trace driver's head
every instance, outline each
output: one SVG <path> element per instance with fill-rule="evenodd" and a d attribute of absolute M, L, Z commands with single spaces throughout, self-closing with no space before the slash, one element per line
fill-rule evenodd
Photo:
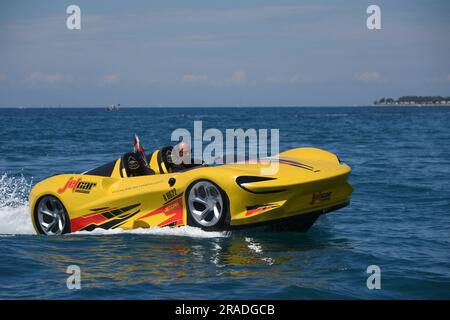
<path fill-rule="evenodd" d="M 178 156 L 181 158 L 189 157 L 190 159 L 190 147 L 189 143 L 185 141 L 181 141 L 178 145 Z"/>
<path fill-rule="evenodd" d="M 189 143 L 185 141 L 182 141 L 179 143 L 174 147 L 172 152 L 173 162 L 177 164 L 182 164 L 180 163 L 189 164 L 191 161 L 191 151 Z"/>

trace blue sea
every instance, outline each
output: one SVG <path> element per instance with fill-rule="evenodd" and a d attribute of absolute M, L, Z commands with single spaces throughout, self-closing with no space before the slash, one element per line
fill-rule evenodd
<path fill-rule="evenodd" d="M 423 299 L 450 299 L 450 108 L 386 108 L 364 107 L 302 108 L 275 108 L 123 108 L 116 112 L 107 112 L 103 109 L 60 108 L 36 109 L 0 109 L 0 299 Z M 118 157 L 125 152 L 131 151 L 134 133 L 138 134 L 147 151 L 171 144 L 170 135 L 175 128 L 192 129 L 194 120 L 203 120 L 203 129 L 250 128 L 280 128 L 280 150 L 308 146 L 322 148 L 335 153 L 352 168 L 350 181 L 355 189 L 350 206 L 319 218 L 315 225 L 306 233 L 245 230 L 230 233 L 206 232 L 190 227 L 151 229 L 144 232 L 107 231 L 48 237 L 35 235 L 28 213 L 28 194 L 33 185 L 49 176 L 59 173 L 82 172 Z M 66 285 L 68 265 L 78 265 L 81 270 L 81 289 L 69 290 Z M 369 265 L 376 265 L 381 269 L 380 289 L 369 290 L 366 284 Z"/>

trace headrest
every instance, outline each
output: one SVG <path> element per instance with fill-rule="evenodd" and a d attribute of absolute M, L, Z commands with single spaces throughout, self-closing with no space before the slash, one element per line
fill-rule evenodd
<path fill-rule="evenodd" d="M 129 152 L 131 153 L 126 153 L 122 156 L 121 163 L 121 168 L 124 168 L 127 175 L 127 177 L 142 176 L 155 174 L 155 172 L 146 166 L 144 161 L 141 158 L 138 153 L 133 153 Z"/>

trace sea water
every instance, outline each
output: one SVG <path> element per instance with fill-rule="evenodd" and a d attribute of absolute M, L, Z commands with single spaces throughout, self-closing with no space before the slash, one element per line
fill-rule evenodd
<path fill-rule="evenodd" d="M 116 112 L 107 112 L 103 109 L 0 109 L 0 299 L 328 299 L 416 299 L 421 298 L 450 299 L 450 108 L 415 108 L 335 107 L 331 108 L 123 108 Z M 249 230 L 229 232 L 207 232 L 192 227 L 82 232 L 60 236 L 37 236 L 31 224 L 27 199 L 33 185 L 49 176 L 59 173 L 82 172 L 112 160 L 131 150 L 134 133 L 138 134 L 145 149 L 149 151 L 171 143 L 170 134 L 177 128 L 192 129 L 194 120 L 203 120 L 203 128 L 234 129 L 239 128 L 280 129 L 280 151 L 305 146 L 323 148 L 339 155 L 340 159 L 352 167 L 350 181 L 355 189 L 350 206 L 321 217 L 307 233 Z M 79 265 L 81 272 L 81 290 L 69 290 L 66 284 L 68 265 Z M 367 285 L 367 268 L 372 265 L 380 267 L 380 289 L 370 290 Z"/>

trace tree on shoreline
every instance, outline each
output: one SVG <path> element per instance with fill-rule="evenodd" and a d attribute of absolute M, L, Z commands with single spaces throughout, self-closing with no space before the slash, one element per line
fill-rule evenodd
<path fill-rule="evenodd" d="M 395 100 L 391 98 L 381 98 L 381 99 L 374 102 L 375 105 L 380 104 L 450 104 L 450 96 L 445 97 L 443 96 L 402 96 Z"/>

